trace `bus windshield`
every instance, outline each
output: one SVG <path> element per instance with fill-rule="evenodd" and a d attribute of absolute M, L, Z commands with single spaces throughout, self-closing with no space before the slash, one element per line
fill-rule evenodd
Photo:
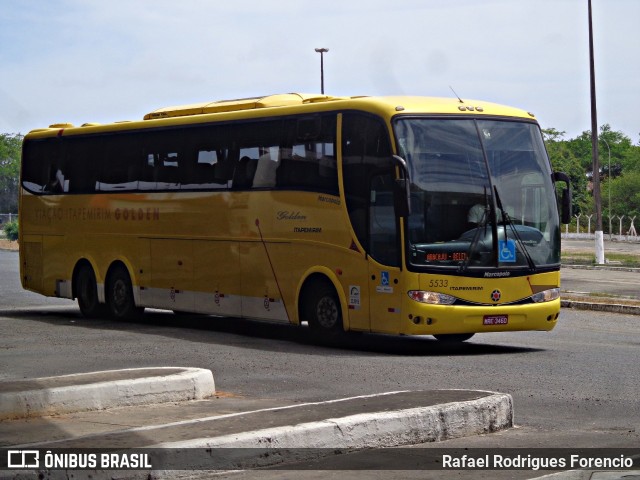
<path fill-rule="evenodd" d="M 395 132 L 401 156 L 406 159 L 411 175 L 411 213 L 406 222 L 408 246 L 408 260 L 411 267 L 419 270 L 444 268 L 461 271 L 477 268 L 521 269 L 525 272 L 559 264 L 560 254 L 559 222 L 551 172 L 540 131 L 536 124 L 520 121 L 429 118 L 412 117 L 396 119 Z"/>

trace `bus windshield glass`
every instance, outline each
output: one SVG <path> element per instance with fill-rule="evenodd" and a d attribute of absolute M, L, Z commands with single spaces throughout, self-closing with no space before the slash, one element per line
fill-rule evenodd
<path fill-rule="evenodd" d="M 560 234 L 554 187 L 551 178 L 551 171 L 539 128 L 536 124 L 520 121 L 429 118 L 410 117 L 396 119 L 395 130 L 400 155 L 408 162 L 411 178 L 411 213 L 406 222 L 408 246 L 408 260 L 412 268 L 420 270 L 442 268 L 462 271 L 477 268 L 521 269 L 526 272 L 560 264 Z"/>

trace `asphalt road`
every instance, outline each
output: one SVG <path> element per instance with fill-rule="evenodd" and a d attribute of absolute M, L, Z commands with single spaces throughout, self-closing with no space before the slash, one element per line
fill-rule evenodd
<path fill-rule="evenodd" d="M 563 267 L 561 271 L 561 291 L 581 294 L 584 293 L 604 297 L 619 297 L 640 300 L 640 273 L 635 269 L 628 269 L 611 265 L 607 269 L 595 268 L 569 268 Z M 605 258 L 612 253 L 637 256 L 640 260 L 640 243 L 630 242 L 614 242 L 606 240 L 604 244 L 605 252 Z M 594 252 L 595 248 L 594 240 L 586 240 L 562 239 L 562 246 L 564 252 Z"/>
<path fill-rule="evenodd" d="M 634 242 L 630 242 L 610 241 L 605 234 L 604 242 L 605 259 L 608 252 L 609 253 L 622 253 L 640 256 L 640 241 Z M 573 239 L 569 239 L 563 238 L 561 243 L 563 251 L 574 250 L 572 251 L 595 252 L 595 240 Z"/>
<path fill-rule="evenodd" d="M 26 378 L 122 368 L 162 366 L 198 367 L 212 369 L 218 391 L 259 401 L 296 402 L 325 400 L 384 391 L 430 389 L 479 389 L 510 393 L 514 399 L 516 428 L 504 433 L 445 442 L 446 446 L 485 447 L 636 447 L 640 442 L 638 423 L 640 416 L 638 348 L 640 344 L 640 317 L 563 309 L 558 327 L 553 332 L 521 332 L 479 335 L 458 348 L 445 346 L 428 337 L 393 337 L 377 335 L 356 335 L 345 345 L 322 346 L 314 344 L 307 329 L 207 317 L 184 318 L 163 312 L 151 312 L 138 322 L 89 321 L 81 318 L 74 302 L 48 299 L 21 290 L 17 276 L 18 258 L 15 252 L 0 251 L 0 329 L 0 378 Z M 421 471 L 403 477 L 428 478 Z"/>
<path fill-rule="evenodd" d="M 613 298 L 618 297 L 636 300 L 640 300 L 640 273 L 636 271 L 616 270 L 608 270 L 572 268 L 562 268 L 561 273 L 561 288 L 562 292 L 585 294 L 605 297 L 609 296 Z"/>

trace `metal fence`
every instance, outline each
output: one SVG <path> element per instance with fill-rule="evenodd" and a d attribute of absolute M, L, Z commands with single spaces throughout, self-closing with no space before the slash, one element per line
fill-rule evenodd
<path fill-rule="evenodd" d="M 603 216 L 603 221 L 605 229 L 604 236 L 610 239 L 621 241 L 640 241 L 640 237 L 636 231 L 635 222 L 636 216 L 618 215 L 614 215 L 610 217 Z M 575 223 L 573 222 L 564 226 L 563 238 L 586 238 L 590 239 L 595 237 L 595 215 L 578 214 L 580 215 L 574 215 Z M 608 231 L 606 229 L 608 224 Z"/>
<path fill-rule="evenodd" d="M 0 225 L 3 225 L 10 222 L 18 220 L 18 214 L 12 213 L 0 213 Z"/>

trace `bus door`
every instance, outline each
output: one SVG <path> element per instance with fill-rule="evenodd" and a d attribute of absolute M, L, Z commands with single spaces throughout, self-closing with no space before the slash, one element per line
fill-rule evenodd
<path fill-rule="evenodd" d="M 400 307 L 402 302 L 401 294 L 402 290 L 400 268 L 399 222 L 394 210 L 394 177 L 389 171 L 372 176 L 370 180 L 370 190 L 368 223 L 369 257 L 369 295 L 371 327 L 372 331 L 391 333 L 398 333 L 401 313 Z"/>
<path fill-rule="evenodd" d="M 368 319 L 358 318 L 358 329 L 369 329 L 373 331 L 395 333 L 399 332 L 400 307 L 402 300 L 400 278 L 400 258 L 399 223 L 394 207 L 395 170 L 388 130 L 384 122 L 372 115 L 346 111 L 342 116 L 341 152 L 345 201 L 354 233 L 365 252 L 367 266 L 361 270 L 367 275 L 366 295 L 361 296 L 362 303 L 368 303 L 369 313 Z"/>

